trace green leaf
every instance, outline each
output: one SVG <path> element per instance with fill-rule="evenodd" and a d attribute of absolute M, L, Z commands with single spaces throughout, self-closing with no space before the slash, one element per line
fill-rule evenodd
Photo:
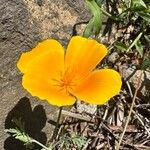
<path fill-rule="evenodd" d="M 148 67 L 150 70 L 150 58 L 148 58 L 144 60 L 141 66 L 141 69 L 146 70 Z"/>
<path fill-rule="evenodd" d="M 73 143 L 75 147 L 79 148 L 80 149 L 86 142 L 86 138 L 82 136 L 74 134 L 72 134 L 71 137 Z"/>
<path fill-rule="evenodd" d="M 150 35 L 144 35 L 145 39 L 149 44 L 150 42 Z"/>
<path fill-rule="evenodd" d="M 101 6 L 102 0 L 96 0 L 96 3 L 100 6 Z"/>
<path fill-rule="evenodd" d="M 131 3 L 131 9 L 134 11 L 138 11 L 145 10 L 147 7 L 143 0 L 132 0 Z"/>
<path fill-rule="evenodd" d="M 143 18 L 145 21 L 150 22 L 150 14 L 148 13 L 142 12 L 138 12 L 139 16 Z"/>
<path fill-rule="evenodd" d="M 116 41 L 114 46 L 121 51 L 124 52 L 127 50 L 127 47 L 124 43 L 120 42 L 117 41 L 117 43 Z"/>
<path fill-rule="evenodd" d="M 96 35 L 98 35 L 100 32 L 102 25 L 102 14 L 101 10 L 99 6 L 95 1 L 96 0 L 86 0 L 86 2 L 91 11 L 91 12 L 93 15 L 93 16 L 89 22 L 86 28 L 85 29 L 84 33 L 83 34 L 84 37 L 89 37 L 92 33 L 92 32 Z"/>
<path fill-rule="evenodd" d="M 27 134 L 23 132 L 18 129 L 13 129 L 15 128 L 11 129 L 7 129 L 4 131 L 10 134 L 12 134 L 13 138 L 14 136 L 16 140 L 17 139 L 25 143 L 32 143 L 31 140 L 32 140 Z"/>
<path fill-rule="evenodd" d="M 142 58 L 143 56 L 143 47 L 139 39 L 135 44 L 136 49 L 139 53 L 141 56 Z"/>
<path fill-rule="evenodd" d="M 83 36 L 87 38 L 92 34 L 92 32 L 94 24 L 94 18 L 92 18 L 87 25 L 83 33 Z"/>
<path fill-rule="evenodd" d="M 131 0 L 124 0 L 124 2 L 127 8 L 131 7 L 130 6 Z"/>
<path fill-rule="evenodd" d="M 143 33 L 141 32 L 135 39 L 126 51 L 127 52 L 134 46 L 141 37 Z"/>
<path fill-rule="evenodd" d="M 13 129 L 9 128 L 11 129 L 7 129 L 4 131 L 10 134 L 16 139 L 24 143 L 28 148 L 32 148 L 33 146 L 32 142 L 33 143 L 35 143 L 41 146 L 42 148 L 43 146 L 43 150 L 52 150 L 50 146 L 49 148 L 43 145 L 43 144 L 32 138 L 26 133 L 21 130 L 17 129 L 19 128 L 14 129 L 13 127 Z"/>

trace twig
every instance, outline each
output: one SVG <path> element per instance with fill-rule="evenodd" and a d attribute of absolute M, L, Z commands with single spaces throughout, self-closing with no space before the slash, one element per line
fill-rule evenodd
<path fill-rule="evenodd" d="M 92 123 L 95 123 L 94 119 L 91 119 L 91 117 L 89 117 L 78 114 L 64 110 L 62 110 L 62 115 L 66 115 L 77 119 Z M 102 118 L 98 116 L 93 114 L 93 117 L 100 119 L 102 122 L 101 123 L 106 130 L 113 136 L 116 141 L 120 141 L 118 140 L 119 138 L 115 136 L 112 132 L 112 128 L 111 130 L 110 127 L 105 124 L 109 123 L 107 121 L 102 119 Z M 123 143 L 124 143 L 131 147 L 134 147 L 129 144 L 127 144 L 124 140 Z"/>
<path fill-rule="evenodd" d="M 59 110 L 59 112 L 56 124 L 53 134 L 52 139 L 53 142 L 55 140 L 58 132 L 58 128 L 60 119 L 61 118 L 62 110 L 63 107 L 60 107 Z"/>
<path fill-rule="evenodd" d="M 107 107 L 104 113 L 103 117 L 99 126 L 99 130 L 103 124 L 104 121 L 102 120 L 105 120 L 108 114 L 108 107 Z"/>
<path fill-rule="evenodd" d="M 133 98 L 133 94 L 129 83 L 130 82 L 126 81 L 127 87 L 128 87 L 131 98 Z"/>
<path fill-rule="evenodd" d="M 88 125 L 87 123 L 81 132 L 82 135 L 84 132 L 88 126 Z M 91 123 L 93 120 L 93 118 L 97 110 L 93 113 L 93 115 L 90 120 Z"/>
<path fill-rule="evenodd" d="M 119 150 L 120 148 L 120 146 L 122 142 L 123 138 L 127 128 L 131 115 L 134 105 L 137 94 L 138 91 L 141 85 L 141 80 L 143 72 L 142 70 L 141 73 L 139 77 L 137 85 L 136 90 L 133 97 L 132 103 L 130 109 L 129 114 L 127 118 L 123 132 L 119 140 L 119 142 L 116 148 L 116 150 Z"/>
<path fill-rule="evenodd" d="M 136 116 L 139 121 L 145 129 L 147 131 L 148 135 L 148 137 L 150 137 L 150 133 L 148 129 L 144 124 L 144 123 L 140 117 L 138 116 L 134 110 L 131 111 L 136 115 Z"/>
<path fill-rule="evenodd" d="M 86 150 L 88 147 L 88 146 L 91 141 L 91 139 L 89 138 L 82 149 L 82 150 Z"/>
<path fill-rule="evenodd" d="M 62 110 L 62 115 L 66 115 L 74 118 L 88 122 L 90 122 L 94 123 L 94 119 L 91 119 L 91 117 L 85 116 L 71 112 L 64 110 Z"/>

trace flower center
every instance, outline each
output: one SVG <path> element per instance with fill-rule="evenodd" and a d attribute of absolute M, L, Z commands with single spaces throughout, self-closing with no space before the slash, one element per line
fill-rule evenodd
<path fill-rule="evenodd" d="M 63 77 L 61 80 L 60 85 L 61 88 L 66 89 L 67 93 L 68 92 L 76 85 L 72 80 L 70 80 L 64 76 Z"/>
<path fill-rule="evenodd" d="M 67 90 L 65 91 L 71 93 L 69 92 L 72 88 L 72 87 L 76 85 L 76 84 L 73 83 L 72 80 L 71 80 L 64 75 L 62 76 L 61 77 L 59 80 L 54 79 L 54 81 L 58 84 L 53 84 L 58 87 L 59 87 L 59 90 Z"/>

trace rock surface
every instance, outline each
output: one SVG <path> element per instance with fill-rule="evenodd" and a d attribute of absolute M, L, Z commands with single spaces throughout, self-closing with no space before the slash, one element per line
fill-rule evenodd
<path fill-rule="evenodd" d="M 44 39 L 50 38 L 54 38 L 60 41 L 64 46 L 72 35 L 73 31 L 73 26 L 77 23 L 87 21 L 89 16 L 88 12 L 85 8 L 83 1 L 73 0 L 7 0 L 0 0 L 0 98 L 1 96 L 0 105 L 0 149 L 11 150 L 16 150 L 20 149 L 23 150 L 22 144 L 17 143 L 4 132 L 4 129 L 13 127 L 13 118 L 18 118 L 22 117 L 22 121 L 26 122 L 26 127 L 30 135 L 31 135 L 39 140 L 44 143 L 49 139 L 51 135 L 52 127 L 48 122 L 47 117 L 46 119 L 47 114 L 50 115 L 52 120 L 55 119 L 57 108 L 49 105 L 46 101 L 39 101 L 35 98 L 31 97 L 21 86 L 21 75 L 16 67 L 16 63 L 21 53 L 25 51 L 29 50 L 35 46 L 38 42 Z"/>
<path fill-rule="evenodd" d="M 122 68 L 121 70 L 123 78 L 131 84 L 131 88 L 134 90 L 135 90 L 137 85 L 138 79 L 139 78 L 142 71 L 140 70 L 135 70 L 137 69 L 133 66 L 134 67 L 129 67 L 125 65 L 125 66 L 120 67 Z M 143 100 L 147 102 L 149 99 L 150 101 L 150 91 L 149 93 L 150 89 L 150 72 L 146 71 L 145 71 L 142 76 L 142 84 L 140 90 L 139 88 L 138 96 Z"/>

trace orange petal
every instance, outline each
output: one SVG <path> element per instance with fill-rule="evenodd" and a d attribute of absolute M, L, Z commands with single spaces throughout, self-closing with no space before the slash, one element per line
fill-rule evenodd
<path fill-rule="evenodd" d="M 74 104 L 75 100 L 75 98 L 68 93 L 67 93 L 65 89 L 61 89 L 58 85 L 57 87 L 57 82 L 54 80 L 49 80 L 45 78 L 43 78 L 35 74 L 25 74 L 23 77 L 23 79 L 22 84 L 25 89 L 30 93 L 31 93 L 32 96 L 36 96 L 40 98 L 41 99 L 47 100 L 50 104 L 54 105 L 59 106 L 71 105 Z"/>
<path fill-rule="evenodd" d="M 93 104 L 103 104 L 109 100 L 112 97 L 119 93 L 121 88 L 122 83 L 121 78 L 118 72 L 115 71 L 111 69 L 103 69 L 96 71 L 92 72 L 89 76 L 73 89 L 72 93 L 77 97 L 86 102 Z"/>
<path fill-rule="evenodd" d="M 91 39 L 87 39 L 79 36 L 76 36 L 71 39 L 67 49 L 65 60 L 65 68 L 68 75 L 67 76 L 74 78 L 80 79 L 84 77 L 95 68 L 98 63 L 104 58 L 107 53 L 107 50 L 105 46 L 101 44 L 100 44 L 96 41 Z"/>
<path fill-rule="evenodd" d="M 40 43 L 34 48 L 30 51 L 22 54 L 17 64 L 17 67 L 22 71 L 20 72 L 25 73 L 34 69 L 34 66 L 36 71 L 39 70 L 41 74 L 42 73 L 44 73 L 41 71 L 49 71 L 51 74 L 51 70 L 55 69 L 56 70 L 60 68 L 64 65 L 64 50 L 60 43 L 55 40 L 53 40 L 49 39 L 51 40 L 46 40 Z"/>
<path fill-rule="evenodd" d="M 63 48 L 57 41 L 53 40 L 47 40 L 37 45 L 34 49 L 29 52 L 22 54 L 22 55 L 17 65 L 20 70 L 24 73 L 22 84 L 25 89 L 29 92 L 31 93 L 31 95 L 39 97 L 41 99 L 45 99 L 51 104 L 59 106 L 67 105 L 71 105 L 75 102 L 75 98 L 71 96 L 70 95 L 70 94 L 66 92 L 66 90 L 61 88 L 58 83 L 58 82 L 61 78 L 64 67 L 64 50 Z"/>

